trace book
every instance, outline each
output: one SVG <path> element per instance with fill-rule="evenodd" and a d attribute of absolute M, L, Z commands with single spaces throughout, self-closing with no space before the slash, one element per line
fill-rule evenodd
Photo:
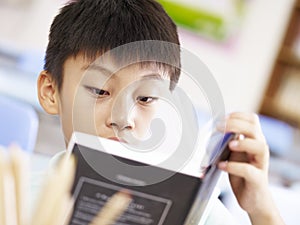
<path fill-rule="evenodd" d="M 152 158 L 146 157 L 133 151 L 122 143 L 98 137 L 92 135 L 75 132 L 73 135 L 68 147 L 68 153 L 74 154 L 77 161 L 77 168 L 72 193 L 75 200 L 73 212 L 68 224 L 72 225 L 85 224 L 89 224 L 100 210 L 113 195 L 118 192 L 125 192 L 130 194 L 132 200 L 125 211 L 114 224 L 121 225 L 163 225 L 203 224 L 206 218 L 209 207 L 212 201 L 216 196 L 215 187 L 221 172 L 217 167 L 217 163 L 221 160 L 227 160 L 229 156 L 230 152 L 227 146 L 228 142 L 233 139 L 235 135 L 230 133 L 225 135 L 221 134 L 215 135 L 210 146 L 210 155 L 206 169 L 200 173 L 200 167 L 198 171 L 191 171 L 187 165 L 176 170 L 159 162 L 162 156 L 159 152 Z"/>

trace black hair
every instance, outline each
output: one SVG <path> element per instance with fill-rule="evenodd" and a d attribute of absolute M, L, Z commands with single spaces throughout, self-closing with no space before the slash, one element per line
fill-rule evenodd
<path fill-rule="evenodd" d="M 63 82 L 63 67 L 66 60 L 71 56 L 75 57 L 80 53 L 92 60 L 96 59 L 100 55 L 107 51 L 128 43 L 139 41 L 152 40 L 156 40 L 175 44 L 170 49 L 170 45 L 162 46 L 159 54 L 164 57 L 169 57 L 172 65 L 158 62 L 159 66 L 167 69 L 170 76 L 171 84 L 170 88 L 173 89 L 179 78 L 180 70 L 180 52 L 178 35 L 176 25 L 168 15 L 160 4 L 154 0 L 73 0 L 63 7 L 55 18 L 50 28 L 49 41 L 46 52 L 44 69 L 51 73 L 60 90 Z M 138 56 L 151 54 L 151 50 L 145 50 L 148 52 L 143 52 L 139 49 L 136 53 L 132 48 L 130 54 Z M 129 57 L 126 55 L 114 57 L 124 58 Z"/>

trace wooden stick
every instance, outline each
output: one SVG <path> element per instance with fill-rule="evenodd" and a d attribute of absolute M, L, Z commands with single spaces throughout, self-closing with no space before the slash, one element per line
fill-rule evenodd
<path fill-rule="evenodd" d="M 16 191 L 14 179 L 13 174 L 11 170 L 11 166 L 9 162 L 7 160 L 6 165 L 4 177 L 4 205 L 6 221 L 5 225 L 17 225 L 17 208 L 16 201 L 17 203 L 15 192 L 16 194 Z"/>
<path fill-rule="evenodd" d="M 4 190 L 4 185 L 5 163 L 5 159 L 3 149 L 1 149 L 0 152 L 0 224 L 5 224 L 5 220 L 6 216 L 5 214 L 5 210 L 4 205 L 5 207 Z"/>
<path fill-rule="evenodd" d="M 0 205 L 0 215 L 1 225 L 17 225 L 17 221 L 16 202 L 15 189 L 14 178 L 11 170 L 11 166 L 10 163 L 7 158 L 7 154 L 6 150 L 0 150 L 0 196 L 1 200 Z"/>
<path fill-rule="evenodd" d="M 72 198 L 69 193 L 66 193 L 66 195 L 62 197 L 61 201 L 58 202 L 56 209 L 53 213 L 54 216 L 52 222 L 47 224 L 63 225 L 67 225 L 71 216 L 72 215 L 74 202 Z"/>
<path fill-rule="evenodd" d="M 16 205 L 17 221 L 18 225 L 27 225 L 28 219 L 28 197 L 29 189 L 28 191 L 29 184 L 28 186 L 29 174 L 29 159 L 27 155 L 23 153 L 21 149 L 17 146 L 11 146 L 9 149 L 10 156 L 10 160 L 11 168 L 14 180 L 15 187 Z"/>
<path fill-rule="evenodd" d="M 64 202 L 65 196 L 68 196 L 73 182 L 75 171 L 75 160 L 72 155 L 68 160 L 62 159 L 58 166 L 48 178 L 41 193 L 34 212 L 33 215 L 32 225 L 51 225 L 56 224 L 52 221 L 56 221 L 57 215 L 53 212 L 55 212 L 58 206 L 59 209 L 61 205 Z M 63 224 L 64 221 L 62 221 L 58 224 Z"/>
<path fill-rule="evenodd" d="M 11 154 L 9 162 L 6 158 L 6 154 L 2 151 L 0 151 L 0 225 L 28 225 L 28 218 L 26 218 L 27 195 L 26 188 L 26 180 L 28 180 L 28 171 L 27 164 L 23 162 L 25 155 L 16 147 L 11 147 L 9 152 Z M 65 158 L 48 178 L 45 183 L 44 187 L 41 192 L 30 224 L 35 225 L 61 225 L 67 222 L 72 211 L 73 201 L 70 195 L 70 190 L 75 174 L 75 162 L 74 157 L 71 156 L 67 161 Z M 110 198 L 110 199 L 98 214 L 92 222 L 91 225 L 106 225 L 114 223 L 126 209 L 131 202 L 131 198 L 129 194 L 125 192 L 118 192 Z"/>
<path fill-rule="evenodd" d="M 94 219 L 90 224 L 91 225 L 109 225 L 114 223 L 123 213 L 126 210 L 132 199 L 128 193 L 121 192 L 117 192 L 117 193 L 113 195 Z"/>

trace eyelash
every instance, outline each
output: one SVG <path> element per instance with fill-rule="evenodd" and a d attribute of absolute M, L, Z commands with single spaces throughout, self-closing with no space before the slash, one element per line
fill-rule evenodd
<path fill-rule="evenodd" d="M 92 94 L 99 97 L 105 96 L 109 96 L 110 94 L 109 92 L 101 89 L 90 87 L 86 87 L 87 90 Z"/>
<path fill-rule="evenodd" d="M 109 96 L 110 94 L 109 92 L 102 89 L 94 88 L 95 87 L 90 87 L 86 86 L 85 88 L 92 94 L 98 97 Z M 157 100 L 159 99 L 157 97 L 145 96 L 139 96 L 138 98 L 137 96 L 137 101 L 143 105 L 147 105 L 152 103 Z"/>
<path fill-rule="evenodd" d="M 144 105 L 150 104 L 159 99 L 157 97 L 143 96 L 139 96 L 137 99 L 137 101 Z M 147 100 L 151 99 L 150 100 L 150 101 Z"/>

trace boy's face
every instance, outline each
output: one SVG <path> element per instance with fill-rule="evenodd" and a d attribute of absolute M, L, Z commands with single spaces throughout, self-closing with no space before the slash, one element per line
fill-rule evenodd
<path fill-rule="evenodd" d="M 133 145 L 138 140 L 146 139 L 150 134 L 148 129 L 160 103 L 162 96 L 169 93 L 169 78 L 160 70 L 154 66 L 148 66 L 141 68 L 139 64 L 133 64 L 119 69 L 109 58 L 103 60 L 92 64 L 80 54 L 77 58 L 71 57 L 65 61 L 63 72 L 63 83 L 60 92 L 53 81 L 51 75 L 44 71 L 40 75 L 38 83 L 39 87 L 39 99 L 42 106 L 48 113 L 55 114 L 59 114 L 66 142 L 70 140 L 71 135 L 73 131 L 78 131 L 126 142 Z"/>

